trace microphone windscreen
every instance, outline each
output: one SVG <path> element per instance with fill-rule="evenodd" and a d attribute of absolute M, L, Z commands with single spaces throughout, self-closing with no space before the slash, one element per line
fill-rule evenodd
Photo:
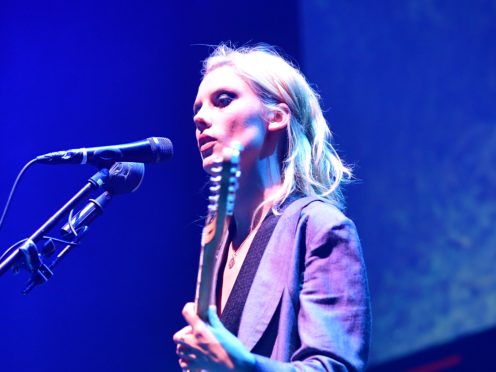
<path fill-rule="evenodd" d="M 152 149 L 152 153 L 156 155 L 155 162 L 167 161 L 172 158 L 173 154 L 173 147 L 172 143 L 168 138 L 162 137 L 149 137 L 148 140 L 150 144 Z"/>

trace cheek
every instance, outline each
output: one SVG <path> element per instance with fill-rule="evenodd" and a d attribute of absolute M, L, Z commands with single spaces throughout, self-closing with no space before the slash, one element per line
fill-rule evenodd
<path fill-rule="evenodd" d="M 211 133 L 216 135 L 219 140 L 225 144 L 227 144 L 233 141 L 238 141 L 243 145 L 245 149 L 249 148 L 258 147 L 263 144 L 266 131 L 266 124 L 262 117 L 260 107 L 244 107 L 242 108 L 234 106 L 224 110 L 223 115 L 218 121 L 214 122 Z M 218 126 L 215 125 L 216 122 Z"/>
<path fill-rule="evenodd" d="M 266 125 L 262 118 L 258 116 L 249 119 L 246 123 L 244 132 L 243 136 L 247 143 L 249 143 L 253 146 L 261 146 L 264 141 L 266 133 Z"/>
<path fill-rule="evenodd" d="M 252 121 L 248 123 L 246 121 L 242 127 L 243 128 L 237 128 L 233 130 L 233 134 L 230 138 L 237 141 L 241 143 L 243 147 L 243 151 L 245 160 L 249 159 L 253 160 L 259 157 L 263 147 L 265 140 L 265 126 L 263 122 L 259 121 Z"/>

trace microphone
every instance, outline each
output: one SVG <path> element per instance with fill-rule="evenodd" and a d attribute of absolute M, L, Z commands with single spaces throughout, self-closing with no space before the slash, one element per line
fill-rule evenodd
<path fill-rule="evenodd" d="M 145 140 L 119 145 L 85 148 L 73 149 L 65 151 L 52 152 L 36 157 L 37 163 L 50 164 L 91 164 L 100 166 L 107 165 L 117 162 L 157 163 L 168 160 L 173 156 L 173 146 L 170 140 L 164 137 L 150 137 Z"/>
<path fill-rule="evenodd" d="M 79 229 L 83 229 L 88 225 L 97 217 L 103 213 L 104 209 L 114 195 L 128 193 L 136 191 L 140 186 L 143 180 L 145 169 L 144 164 L 140 163 L 124 162 L 117 162 L 109 170 L 109 174 L 108 179 L 104 182 L 103 187 L 106 190 L 95 199 L 90 199 L 88 204 L 67 222 L 61 229 L 62 236 L 67 239 L 76 237 L 79 233 Z"/>

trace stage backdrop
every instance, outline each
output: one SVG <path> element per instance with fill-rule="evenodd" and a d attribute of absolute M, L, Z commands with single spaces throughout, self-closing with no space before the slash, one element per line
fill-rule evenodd
<path fill-rule="evenodd" d="M 345 159 L 355 165 L 356 183 L 349 188 L 349 214 L 357 222 L 368 265 L 373 308 L 372 363 L 377 363 L 496 325 L 496 198 L 496 42 L 496 3 L 492 1 L 376 1 L 370 2 L 301 0 L 302 50 L 305 70 L 323 96 L 323 104 Z M 481 345 L 481 353 L 489 352 Z"/>

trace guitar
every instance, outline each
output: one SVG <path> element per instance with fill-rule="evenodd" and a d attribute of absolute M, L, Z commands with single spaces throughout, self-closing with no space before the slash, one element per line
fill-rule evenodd
<path fill-rule="evenodd" d="M 235 196 L 238 185 L 238 179 L 240 175 L 239 164 L 241 145 L 237 143 L 233 143 L 224 149 L 222 155 L 211 170 L 215 173 L 210 179 L 211 183 L 209 200 L 208 213 L 202 233 L 200 258 L 196 290 L 195 301 L 197 315 L 204 321 L 208 323 L 208 309 L 210 305 L 215 305 L 216 283 L 215 271 L 218 259 L 221 252 L 227 241 L 228 235 L 228 231 L 234 207 Z"/>

